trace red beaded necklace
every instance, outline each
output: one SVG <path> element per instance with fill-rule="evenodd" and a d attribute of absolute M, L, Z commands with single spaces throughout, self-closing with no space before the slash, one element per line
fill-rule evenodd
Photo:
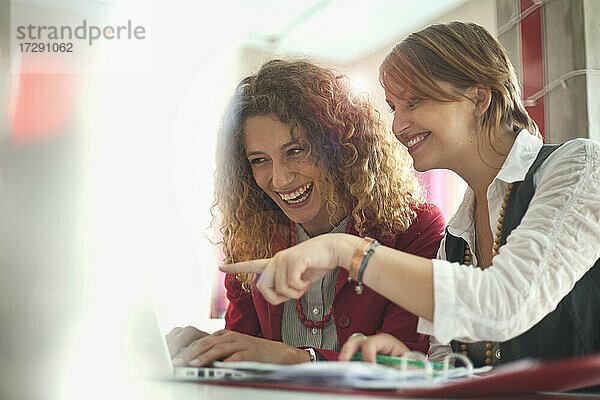
<path fill-rule="evenodd" d="M 300 298 L 296 300 L 296 309 L 298 316 L 300 320 L 306 327 L 310 329 L 317 328 L 319 329 L 331 321 L 332 316 L 332 312 L 331 308 L 321 321 L 313 321 L 308 319 L 303 311 L 303 307 L 301 303 L 301 299 Z M 296 242 L 295 223 L 290 220 L 290 247 L 294 246 Z M 352 225 L 350 219 L 347 226 L 346 233 L 350 233 Z"/>

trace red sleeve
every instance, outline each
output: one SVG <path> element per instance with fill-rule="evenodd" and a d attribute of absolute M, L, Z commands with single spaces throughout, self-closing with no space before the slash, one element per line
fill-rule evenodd
<path fill-rule="evenodd" d="M 428 258 L 435 258 L 445 229 L 445 222 L 440 210 L 434 205 L 426 205 L 417 211 L 417 217 L 410 226 L 408 230 L 398 236 L 395 247 L 397 249 L 412 254 Z M 402 341 L 409 349 L 426 354 L 429 347 L 429 336 L 417 332 L 418 317 L 390 301 L 385 311 L 382 326 L 376 332 L 390 334 Z"/>
<path fill-rule="evenodd" d="M 259 320 L 255 309 L 251 293 L 243 290 L 241 283 L 237 279 L 235 274 L 226 274 L 225 279 L 226 294 L 229 302 L 225 315 L 225 329 L 235 331 L 253 336 L 262 336 Z"/>

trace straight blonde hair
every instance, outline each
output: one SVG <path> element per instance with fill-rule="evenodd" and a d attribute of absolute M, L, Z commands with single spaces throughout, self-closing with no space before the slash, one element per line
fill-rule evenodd
<path fill-rule="evenodd" d="M 491 91 L 491 103 L 480 121 L 480 131 L 486 133 L 493 147 L 492 134 L 505 126 L 517 133 L 522 129 L 526 129 L 531 133 L 541 138 L 538 126 L 528 114 L 522 102 L 520 87 L 514 68 L 501 44 L 483 27 L 474 23 L 464 23 L 455 21 L 447 24 L 435 24 L 410 35 L 395 47 L 386 57 L 380 67 L 379 80 L 383 87 L 391 93 L 402 98 L 414 97 L 449 102 L 461 100 L 460 94 L 444 90 L 439 84 L 440 80 L 449 83 L 459 90 L 464 90 L 477 86 L 489 87 Z"/>

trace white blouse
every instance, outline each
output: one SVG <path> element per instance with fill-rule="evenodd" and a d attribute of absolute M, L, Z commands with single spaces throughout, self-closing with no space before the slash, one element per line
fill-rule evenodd
<path fill-rule="evenodd" d="M 534 175 L 535 193 L 520 225 L 514 229 L 492 261 L 492 266 L 485 270 L 446 261 L 445 239 L 441 243 L 437 259 L 433 261 L 434 290 L 434 323 L 420 318 L 418 330 L 436 337 L 433 342 L 446 343 L 453 339 L 464 341 L 477 341 L 481 340 L 506 341 L 526 331 L 555 309 L 557 305 L 572 289 L 575 284 L 594 264 L 600 256 L 600 143 L 585 139 L 576 139 L 566 143 L 547 158 Z M 494 233 L 506 188 L 509 183 L 523 180 L 543 144 L 538 138 L 523 130 L 519 134 L 503 166 L 488 188 L 487 194 L 490 224 Z M 468 187 L 463 202 L 448 224 L 448 230 L 452 235 L 463 238 L 473 249 L 475 236 L 474 215 L 474 194 Z M 472 254 L 472 264 L 477 266 L 476 255 Z"/>

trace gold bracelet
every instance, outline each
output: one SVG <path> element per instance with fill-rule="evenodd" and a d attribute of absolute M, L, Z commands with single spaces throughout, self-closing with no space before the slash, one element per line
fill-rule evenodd
<path fill-rule="evenodd" d="M 350 281 L 352 280 L 357 281 L 358 277 L 358 274 L 361 262 L 366 252 L 374 241 L 376 240 L 368 237 L 364 237 L 361 241 L 357 246 L 353 255 L 350 266 L 348 280 Z"/>

